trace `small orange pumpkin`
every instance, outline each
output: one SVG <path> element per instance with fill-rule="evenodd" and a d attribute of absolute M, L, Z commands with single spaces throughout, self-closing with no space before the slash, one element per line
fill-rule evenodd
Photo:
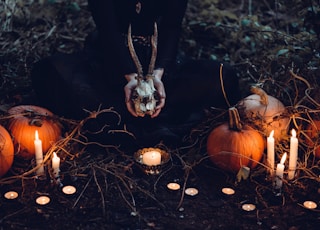
<path fill-rule="evenodd" d="M 252 169 L 256 167 L 261 159 L 262 158 L 265 146 L 265 142 L 261 134 L 256 130 L 247 125 L 241 125 L 240 120 L 239 114 L 236 108 L 232 107 L 233 108 L 229 108 L 229 123 L 224 123 L 218 126 L 212 130 L 208 137 L 207 142 L 207 152 L 210 157 L 211 161 L 219 168 L 233 173 L 237 173 L 241 167 L 245 166 Z"/>
<path fill-rule="evenodd" d="M 12 166 L 14 158 L 14 147 L 13 142 L 9 133 L 4 127 L 0 125 L 0 177 L 1 177 L 7 173 L 8 171 Z"/>
<path fill-rule="evenodd" d="M 313 152 L 315 156 L 315 157 L 320 158 L 320 137 L 320 120 L 314 120 L 313 123 L 308 124 L 306 134 L 307 134 L 309 138 L 306 139 L 306 143 L 310 149 L 311 148 L 314 149 Z"/>
<path fill-rule="evenodd" d="M 12 135 L 14 144 L 18 155 L 24 158 L 29 159 L 33 157 L 35 153 L 35 149 L 34 145 L 35 135 L 36 130 L 38 130 L 39 139 L 42 141 L 42 146 L 44 154 L 52 145 L 55 142 L 61 137 L 61 124 L 54 118 L 54 114 L 50 111 L 48 109 L 33 105 L 19 105 L 9 109 L 8 112 L 11 116 L 8 125 L 8 129 Z"/>

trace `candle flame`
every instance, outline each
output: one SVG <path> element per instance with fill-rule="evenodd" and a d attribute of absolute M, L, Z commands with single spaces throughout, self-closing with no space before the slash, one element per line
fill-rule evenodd
<path fill-rule="evenodd" d="M 37 129 L 35 132 L 35 140 L 39 140 L 39 136 L 38 131 Z"/>
<path fill-rule="evenodd" d="M 292 129 L 292 133 L 291 131 L 292 135 L 292 137 L 296 137 L 296 133 L 295 129 Z"/>
<path fill-rule="evenodd" d="M 287 153 L 284 153 L 281 159 L 280 164 L 284 164 L 285 160 L 286 162 Z"/>
<path fill-rule="evenodd" d="M 271 139 L 274 135 L 274 130 L 272 130 L 269 135 L 269 136 Z"/>

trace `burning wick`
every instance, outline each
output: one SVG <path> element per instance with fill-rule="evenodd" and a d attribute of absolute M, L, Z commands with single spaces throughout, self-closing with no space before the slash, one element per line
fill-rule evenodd
<path fill-rule="evenodd" d="M 317 204 L 315 202 L 311 201 L 305 201 L 303 204 L 305 208 L 312 209 L 313 209 L 317 208 Z"/>
<path fill-rule="evenodd" d="M 233 195 L 235 192 L 236 191 L 231 188 L 223 188 L 222 191 L 224 194 L 229 195 Z"/>
<path fill-rule="evenodd" d="M 190 196 L 194 196 L 198 194 L 198 190 L 195 188 L 188 188 L 185 190 L 185 194 L 189 195 Z"/>
<path fill-rule="evenodd" d="M 5 198 L 10 200 L 15 199 L 18 197 L 18 193 L 14 191 L 8 191 L 10 192 L 6 192 L 4 195 Z"/>
<path fill-rule="evenodd" d="M 76 188 L 74 186 L 68 185 L 70 186 L 64 186 L 62 189 L 63 193 L 69 195 L 71 195 L 75 193 L 76 192 Z"/>
<path fill-rule="evenodd" d="M 249 212 L 250 211 L 251 211 L 255 210 L 256 206 L 253 204 L 243 204 L 242 207 L 242 209 Z"/>
<path fill-rule="evenodd" d="M 40 205 L 45 205 L 49 203 L 50 202 L 50 198 L 46 196 L 41 196 L 36 199 L 36 203 Z"/>
<path fill-rule="evenodd" d="M 168 183 L 167 186 L 168 189 L 173 190 L 179 190 L 180 189 L 180 185 L 176 183 Z"/>

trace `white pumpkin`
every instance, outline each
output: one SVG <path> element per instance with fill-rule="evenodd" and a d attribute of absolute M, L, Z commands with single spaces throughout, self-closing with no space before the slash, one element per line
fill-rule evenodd
<path fill-rule="evenodd" d="M 282 140 L 287 135 L 290 121 L 286 108 L 282 102 L 276 98 L 267 94 L 263 89 L 256 87 L 252 87 L 250 91 L 254 94 L 248 96 L 243 99 L 238 103 L 237 108 L 241 111 L 241 115 L 244 116 L 244 119 L 247 119 L 255 125 L 265 136 L 269 136 L 272 130 L 274 130 L 274 137 L 278 140 Z"/>

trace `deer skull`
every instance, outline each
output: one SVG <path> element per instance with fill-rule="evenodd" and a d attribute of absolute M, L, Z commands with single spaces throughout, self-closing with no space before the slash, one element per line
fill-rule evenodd
<path fill-rule="evenodd" d="M 145 114 L 150 115 L 154 113 L 157 101 L 155 97 L 156 90 L 153 83 L 153 76 L 148 76 L 147 79 L 142 79 L 138 80 L 138 84 L 133 93 L 132 97 L 133 103 L 134 101 L 135 109 L 136 113 L 140 116 L 144 116 Z"/>
<path fill-rule="evenodd" d="M 154 34 L 151 38 L 152 53 L 151 58 L 149 65 L 148 74 L 146 75 L 143 74 L 143 69 L 134 48 L 131 35 L 131 25 L 129 26 L 128 33 L 128 45 L 131 56 L 136 66 L 138 75 L 137 78 L 138 83 L 136 88 L 135 88 L 131 97 L 132 101 L 133 101 L 136 113 L 140 116 L 148 115 L 152 115 L 155 111 L 156 105 L 157 100 L 156 99 L 157 93 L 154 84 L 153 80 L 154 78 L 153 74 L 155 62 L 157 54 L 157 27 L 155 23 L 154 30 Z"/>

